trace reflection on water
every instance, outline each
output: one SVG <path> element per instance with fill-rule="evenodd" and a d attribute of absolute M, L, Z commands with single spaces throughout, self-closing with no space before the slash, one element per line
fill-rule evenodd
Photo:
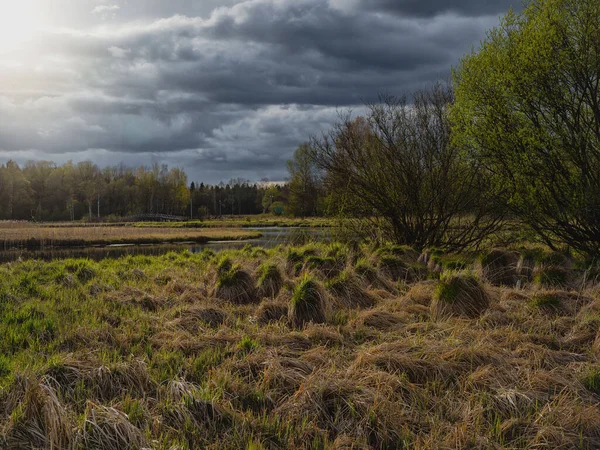
<path fill-rule="evenodd" d="M 59 248 L 29 251 L 21 249 L 16 250 L 0 251 L 0 263 L 4 263 L 24 259 L 51 260 L 73 258 L 87 258 L 99 261 L 106 258 L 117 258 L 129 255 L 161 255 L 171 251 L 181 251 L 188 250 L 196 254 L 207 248 L 216 251 L 230 249 L 238 249 L 248 245 L 271 248 L 281 244 L 288 245 L 301 245 L 311 241 L 329 241 L 331 237 L 331 230 L 320 228 L 270 227 L 268 228 L 248 228 L 258 231 L 263 235 L 259 238 L 240 241 L 222 241 L 203 244 L 192 244 L 188 243 L 156 245 L 121 245 L 102 247 Z"/>

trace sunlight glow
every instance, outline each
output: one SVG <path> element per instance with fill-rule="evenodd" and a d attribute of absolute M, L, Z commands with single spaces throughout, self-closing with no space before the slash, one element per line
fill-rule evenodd
<path fill-rule="evenodd" d="M 0 53 L 14 50 L 23 44 L 34 38 L 36 33 L 43 26 L 39 4 L 34 0 L 0 0 Z"/>

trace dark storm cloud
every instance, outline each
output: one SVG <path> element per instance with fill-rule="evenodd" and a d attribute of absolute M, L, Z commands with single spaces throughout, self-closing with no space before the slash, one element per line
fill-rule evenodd
<path fill-rule="evenodd" d="M 381 92 L 401 95 L 448 76 L 450 67 L 497 22 L 497 16 L 507 10 L 511 2 L 457 2 L 372 0 L 260 0 L 217 2 L 127 0 L 95 1 L 85 9 L 69 0 L 61 0 L 85 26 L 78 29 L 74 18 L 69 29 L 47 33 L 37 39 L 35 50 L 19 52 L 0 62 L 0 161 L 9 154 L 18 160 L 28 157 L 60 160 L 90 158 L 102 164 L 124 162 L 130 164 L 161 162 L 183 166 L 196 178 L 211 182 L 234 177 L 279 179 L 285 176 L 285 161 L 299 144 L 337 119 L 338 108 L 358 107 Z M 98 27 L 89 27 L 92 20 L 100 21 Z"/>
<path fill-rule="evenodd" d="M 511 7 L 516 10 L 522 7 L 522 0 L 460 0 L 456 1 L 438 0 L 429 1 L 417 0 L 362 0 L 362 8 L 370 10 L 374 9 L 379 9 L 411 17 L 430 17 L 446 13 L 453 13 L 470 17 L 477 17 L 483 15 L 504 15 Z"/>

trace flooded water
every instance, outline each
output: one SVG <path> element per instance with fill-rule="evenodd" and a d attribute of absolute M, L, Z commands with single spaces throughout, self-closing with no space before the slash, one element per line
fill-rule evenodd
<path fill-rule="evenodd" d="M 230 249 L 238 249 L 248 245 L 266 248 L 272 248 L 278 245 L 301 245 L 310 241 L 327 241 L 331 239 L 332 230 L 326 228 L 270 227 L 268 228 L 245 228 L 258 231 L 263 235 L 259 238 L 237 241 L 217 241 L 204 244 L 187 243 L 156 245 L 133 245 L 123 244 L 108 246 L 100 246 L 73 248 L 56 248 L 31 251 L 20 249 L 0 251 L 0 263 L 3 263 L 26 259 L 49 260 L 73 258 L 87 258 L 95 260 L 101 260 L 107 258 L 117 258 L 129 255 L 161 255 L 173 251 L 181 251 L 188 250 L 195 254 L 207 249 L 215 251 Z"/>

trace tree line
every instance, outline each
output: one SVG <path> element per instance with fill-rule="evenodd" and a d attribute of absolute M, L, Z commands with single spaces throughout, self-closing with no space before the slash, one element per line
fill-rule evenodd
<path fill-rule="evenodd" d="M 135 168 L 120 165 L 101 168 L 89 161 L 59 165 L 49 161 L 29 161 L 22 168 L 12 160 L 0 165 L 0 220 L 27 220 L 46 221 L 75 220 L 108 220 L 143 214 L 167 214 L 198 219 L 213 216 L 256 214 L 270 212 L 285 215 L 289 196 L 289 189 L 286 184 L 274 185 L 265 182 L 253 183 L 243 179 L 235 179 L 216 185 L 206 185 L 201 182 L 189 182 L 185 170 L 157 164 Z"/>

